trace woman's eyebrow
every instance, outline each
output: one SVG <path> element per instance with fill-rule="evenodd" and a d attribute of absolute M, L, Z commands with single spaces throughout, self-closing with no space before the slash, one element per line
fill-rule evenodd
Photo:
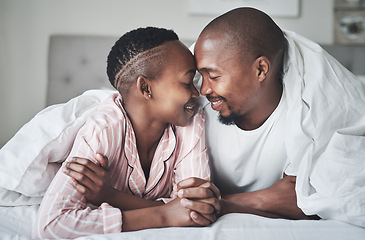
<path fill-rule="evenodd" d="M 185 74 L 185 75 L 194 74 L 195 74 L 196 70 L 197 69 L 192 69 L 188 70 Z"/>

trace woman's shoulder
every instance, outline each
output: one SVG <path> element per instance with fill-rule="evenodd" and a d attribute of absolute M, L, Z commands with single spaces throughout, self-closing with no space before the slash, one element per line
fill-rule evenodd
<path fill-rule="evenodd" d="M 86 124 L 90 125 L 94 125 L 96 127 L 100 128 L 111 127 L 117 124 L 119 125 L 122 122 L 124 122 L 125 118 L 124 110 L 121 104 L 120 105 L 121 99 L 120 94 L 116 93 L 115 93 L 104 100 L 95 110 L 90 116 L 87 121 Z"/>

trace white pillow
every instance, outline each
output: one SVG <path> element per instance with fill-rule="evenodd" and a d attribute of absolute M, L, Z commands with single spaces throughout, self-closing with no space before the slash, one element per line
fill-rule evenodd
<path fill-rule="evenodd" d="M 76 134 L 87 118 L 90 112 L 106 98 L 115 92 L 111 90 L 90 90 L 66 103 L 51 106 L 41 111 L 18 131 L 15 135 L 0 151 L 0 206 L 5 206 L 28 205 L 39 203 L 49 185 L 59 168 L 61 164 L 67 157 L 71 148 Z"/>

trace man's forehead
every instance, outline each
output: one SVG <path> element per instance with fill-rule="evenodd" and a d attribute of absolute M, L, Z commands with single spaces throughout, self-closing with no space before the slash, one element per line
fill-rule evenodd
<path fill-rule="evenodd" d="M 196 63 L 197 65 L 198 71 L 203 71 L 212 73 L 217 72 L 217 73 L 222 71 L 228 67 L 228 66 L 235 65 L 238 60 L 237 55 L 238 54 L 230 53 L 230 51 L 229 51 L 214 49 L 211 50 L 198 52 L 195 56 Z"/>

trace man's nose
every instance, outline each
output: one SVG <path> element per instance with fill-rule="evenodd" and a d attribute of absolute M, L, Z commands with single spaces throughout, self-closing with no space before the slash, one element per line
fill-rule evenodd
<path fill-rule="evenodd" d="M 210 86 L 210 85 L 209 81 L 203 78 L 202 79 L 202 84 L 200 90 L 201 95 L 205 95 L 209 94 L 213 92 Z"/>

